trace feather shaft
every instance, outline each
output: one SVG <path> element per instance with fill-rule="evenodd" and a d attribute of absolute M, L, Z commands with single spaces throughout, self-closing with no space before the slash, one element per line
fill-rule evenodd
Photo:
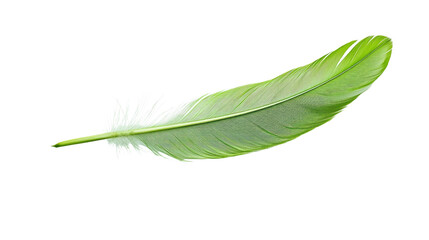
<path fill-rule="evenodd" d="M 130 144 L 135 147 L 143 146 L 148 148 L 157 155 L 163 153 L 180 160 L 187 159 L 220 158 L 239 155 L 271 147 L 291 140 L 317 127 L 330 120 L 348 104 L 369 88 L 372 83 L 382 74 L 388 63 L 391 55 L 392 43 L 389 38 L 382 36 L 370 36 L 358 42 L 353 41 L 346 44 L 334 51 L 305 66 L 294 69 L 271 80 L 239 87 L 205 96 L 187 105 L 166 122 L 144 127 L 133 125 L 122 127 L 112 132 L 64 141 L 52 146 L 59 147 L 107 139 L 120 146 L 126 146 Z"/>
<path fill-rule="evenodd" d="M 52 146 L 57 148 L 60 147 L 72 145 L 84 143 L 102 140 L 113 138 L 121 136 L 118 132 L 108 132 L 110 133 L 106 133 L 95 135 L 84 137 L 72 139 L 60 142 Z"/>

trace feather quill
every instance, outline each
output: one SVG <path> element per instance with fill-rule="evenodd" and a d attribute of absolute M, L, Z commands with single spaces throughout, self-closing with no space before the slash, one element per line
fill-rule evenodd
<path fill-rule="evenodd" d="M 268 81 L 243 86 L 205 96 L 186 105 L 167 121 L 149 126 L 141 127 L 134 125 L 128 129 L 64 141 L 53 145 L 59 147 L 106 139 L 120 145 L 129 144 L 137 148 L 143 146 L 148 148 L 156 155 L 164 154 L 180 160 L 192 159 L 224 158 L 262 150 L 289 141 L 317 127 L 330 120 L 348 104 L 369 88 L 372 83 L 381 75 L 387 66 L 391 55 L 392 42 L 389 38 L 382 36 L 370 36 L 358 42 L 352 41 L 330 53 L 305 66 L 294 69 Z"/>

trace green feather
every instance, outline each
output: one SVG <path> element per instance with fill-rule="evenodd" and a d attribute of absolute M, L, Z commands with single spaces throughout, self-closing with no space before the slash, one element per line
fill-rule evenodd
<path fill-rule="evenodd" d="M 146 127 L 139 127 L 60 142 L 53 147 L 58 147 L 106 139 L 116 141 L 119 145 L 130 144 L 138 148 L 143 146 L 148 148 L 157 155 L 164 154 L 180 160 L 191 159 L 221 158 L 239 155 L 271 147 L 291 140 L 319 126 L 328 121 L 369 87 L 382 73 L 387 66 L 391 55 L 392 43 L 389 38 L 382 36 L 370 36 L 357 43 L 353 41 L 305 66 L 294 69 L 271 80 L 259 83 L 247 85 L 205 96 L 185 106 L 182 111 L 164 123 Z"/>

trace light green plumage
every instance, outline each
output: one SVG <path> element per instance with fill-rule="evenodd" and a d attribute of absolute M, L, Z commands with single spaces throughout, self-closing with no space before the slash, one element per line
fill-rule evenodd
<path fill-rule="evenodd" d="M 353 48 L 346 53 L 355 41 L 348 43 L 308 65 L 294 69 L 271 80 L 259 83 L 247 85 L 206 96 L 187 105 L 182 111 L 163 125 L 138 128 L 65 141 L 53 146 L 57 147 L 98 140 L 120 138 L 121 142 L 128 141 L 132 145 L 138 147 L 142 145 L 148 148 L 156 154 L 162 153 L 181 160 L 189 159 L 221 158 L 239 155 L 271 147 L 291 140 L 303 134 L 328 121 L 369 87 L 382 73 L 387 66 L 391 53 L 392 43 L 389 38 L 381 36 L 370 36 L 355 44 Z"/>

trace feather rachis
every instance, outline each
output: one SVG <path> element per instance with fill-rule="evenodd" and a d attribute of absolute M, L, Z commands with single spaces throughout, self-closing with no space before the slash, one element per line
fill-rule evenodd
<path fill-rule="evenodd" d="M 163 153 L 178 159 L 203 158 L 218 158 L 238 155 L 267 148 L 293 139 L 328 121 L 370 86 L 373 81 L 384 71 L 390 57 L 391 45 L 390 39 L 380 36 L 366 38 L 359 42 L 351 42 L 307 65 L 290 71 L 272 80 L 240 87 L 206 96 L 188 105 L 168 121 L 148 127 L 139 128 L 132 125 L 129 130 L 113 133 L 113 141 L 118 141 L 122 145 L 130 144 L 137 147 L 143 145 L 156 154 Z"/>

